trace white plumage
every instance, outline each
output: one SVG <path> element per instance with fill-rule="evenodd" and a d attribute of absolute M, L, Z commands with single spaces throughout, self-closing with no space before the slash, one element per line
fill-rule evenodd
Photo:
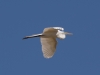
<path fill-rule="evenodd" d="M 64 32 L 64 28 L 60 27 L 47 27 L 49 28 L 45 28 L 43 31 L 43 33 L 29 36 L 24 37 L 23 39 L 32 38 L 36 37 L 40 37 L 40 39 L 42 47 L 43 56 L 46 58 L 50 58 L 54 55 L 56 48 L 57 43 L 56 38 L 63 39 L 65 39 L 67 34 L 69 34 L 69 35 L 73 33 Z"/>

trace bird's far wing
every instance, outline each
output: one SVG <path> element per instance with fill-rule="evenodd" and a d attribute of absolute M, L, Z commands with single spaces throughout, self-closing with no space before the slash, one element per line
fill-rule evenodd
<path fill-rule="evenodd" d="M 51 58 L 54 54 L 56 50 L 56 47 L 57 43 L 56 39 L 51 37 L 47 38 L 42 38 L 41 36 L 40 40 L 41 38 L 41 42 L 43 55 L 45 58 Z"/>

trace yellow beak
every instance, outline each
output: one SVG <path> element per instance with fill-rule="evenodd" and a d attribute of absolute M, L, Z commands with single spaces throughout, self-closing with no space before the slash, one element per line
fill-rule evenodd
<path fill-rule="evenodd" d="M 73 33 L 65 32 L 63 32 L 67 35 L 73 35 Z"/>

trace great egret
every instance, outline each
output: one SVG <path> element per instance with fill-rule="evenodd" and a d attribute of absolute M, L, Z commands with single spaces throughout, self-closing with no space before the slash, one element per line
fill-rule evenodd
<path fill-rule="evenodd" d="M 42 48 L 43 56 L 46 58 L 50 58 L 54 55 L 56 48 L 57 43 L 56 38 L 63 39 L 67 38 L 66 37 L 66 35 L 72 35 L 72 33 L 66 32 L 64 32 L 64 28 L 60 27 L 47 27 L 49 28 L 45 28 L 43 31 L 43 33 L 39 34 L 37 34 L 29 36 L 24 37 L 23 39 L 33 38 L 36 37 L 40 37 Z"/>

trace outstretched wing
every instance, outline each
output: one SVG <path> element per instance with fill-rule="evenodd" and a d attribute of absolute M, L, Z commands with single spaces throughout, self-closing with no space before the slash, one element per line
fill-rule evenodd
<path fill-rule="evenodd" d="M 54 54 L 56 50 L 56 47 L 57 43 L 56 39 L 51 37 L 45 38 L 41 37 L 40 40 L 41 38 L 41 42 L 43 55 L 45 58 L 51 58 Z"/>

